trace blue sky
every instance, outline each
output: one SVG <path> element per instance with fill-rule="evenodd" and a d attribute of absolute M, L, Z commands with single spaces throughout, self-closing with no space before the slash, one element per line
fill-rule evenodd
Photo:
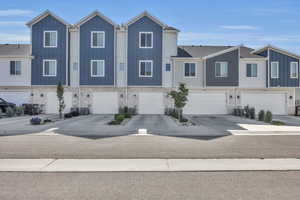
<path fill-rule="evenodd" d="M 243 0 L 186 0 L 184 1 L 170 0 L 89 0 L 79 1 L 75 0 L 71 1 L 55 0 L 10 0 L 2 4 L 0 10 L 0 43 L 29 43 L 29 30 L 24 24 L 45 10 L 49 9 L 65 20 L 72 24 L 78 22 L 81 18 L 86 16 L 96 9 L 119 24 L 126 22 L 143 11 L 146 10 L 168 25 L 173 26 L 181 30 L 179 37 L 179 44 L 194 45 L 235 45 L 242 44 L 254 48 L 258 48 L 267 44 L 271 44 L 294 52 L 300 54 L 300 0 L 253 0 L 249 1 Z"/>

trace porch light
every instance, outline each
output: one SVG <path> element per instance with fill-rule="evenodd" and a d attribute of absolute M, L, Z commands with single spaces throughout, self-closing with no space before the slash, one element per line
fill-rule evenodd
<path fill-rule="evenodd" d="M 86 97 L 89 98 L 90 96 L 90 94 L 87 94 Z"/>
<path fill-rule="evenodd" d="M 42 97 L 43 99 L 44 95 L 43 93 L 39 95 L 41 96 L 39 97 Z"/>
<path fill-rule="evenodd" d="M 289 99 L 293 99 L 293 96 L 289 96 Z"/>

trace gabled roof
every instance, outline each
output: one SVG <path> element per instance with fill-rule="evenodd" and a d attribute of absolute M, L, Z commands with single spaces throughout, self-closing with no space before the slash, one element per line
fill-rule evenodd
<path fill-rule="evenodd" d="M 96 16 L 98 16 L 114 26 L 117 27 L 117 24 L 107 17 L 97 10 L 96 10 L 89 15 L 83 18 L 77 23 L 74 25 L 79 27 L 80 26 L 91 19 Z"/>
<path fill-rule="evenodd" d="M 26 57 L 30 56 L 30 52 L 31 45 L 29 44 L 0 44 L 0 57 Z"/>
<path fill-rule="evenodd" d="M 276 47 L 272 45 L 267 45 L 267 46 L 260 48 L 251 52 L 253 54 L 257 54 L 262 52 L 268 49 L 270 49 L 274 50 L 283 54 L 290 55 L 288 56 L 294 57 L 298 59 L 300 58 L 300 55 L 296 54 L 280 48 Z"/>
<path fill-rule="evenodd" d="M 59 17 L 49 10 L 47 10 L 45 11 L 36 17 L 34 18 L 26 24 L 29 28 L 30 27 L 41 20 L 50 15 L 51 16 L 58 20 L 59 21 L 67 26 L 70 26 L 70 24 L 61 18 Z"/>
<path fill-rule="evenodd" d="M 261 59 L 265 59 L 265 57 L 251 53 L 253 50 L 254 52 L 254 49 L 247 47 L 244 46 L 240 47 L 240 58 L 251 58 L 255 59 L 253 58 Z"/>
<path fill-rule="evenodd" d="M 133 18 L 126 23 L 125 22 L 125 26 L 128 26 L 134 23 L 143 17 L 146 17 L 144 16 L 148 17 L 156 23 L 160 25 L 161 27 L 165 28 L 169 27 L 169 26 L 160 21 L 160 20 L 152 15 L 146 11 L 143 12 L 137 16 Z"/>
<path fill-rule="evenodd" d="M 241 45 L 237 45 L 239 46 L 234 46 L 230 48 L 220 51 L 219 52 L 213 53 L 202 58 L 204 59 L 208 59 L 216 56 L 221 55 L 225 53 L 233 51 L 238 49 L 243 46 Z"/>
<path fill-rule="evenodd" d="M 191 46 L 181 45 L 183 46 L 178 46 L 178 54 L 174 57 L 189 58 L 202 58 L 211 54 L 222 51 L 233 47 L 231 46 L 208 46 L 198 45 L 200 46 L 190 45 Z"/>

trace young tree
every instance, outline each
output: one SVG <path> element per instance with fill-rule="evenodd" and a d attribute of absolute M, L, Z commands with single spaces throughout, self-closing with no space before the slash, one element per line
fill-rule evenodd
<path fill-rule="evenodd" d="M 57 95 L 59 106 L 59 117 L 62 118 L 62 113 L 65 107 L 64 98 L 64 88 L 61 83 L 60 81 L 57 86 Z"/>
<path fill-rule="evenodd" d="M 181 120 L 182 110 L 188 100 L 188 98 L 187 98 L 189 90 L 186 87 L 184 83 L 180 83 L 179 87 L 177 91 L 173 90 L 167 95 L 172 97 L 171 98 L 174 100 L 174 104 L 176 109 L 178 113 L 178 118 L 180 122 Z"/>

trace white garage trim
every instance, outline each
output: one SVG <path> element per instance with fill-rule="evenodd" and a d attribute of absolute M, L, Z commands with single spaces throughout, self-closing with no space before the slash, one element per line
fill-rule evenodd
<path fill-rule="evenodd" d="M 25 92 L 19 91 L 21 92 L 13 91 L 6 91 L 4 92 L 0 92 L 0 98 L 4 99 L 5 101 L 13 103 L 19 106 L 25 103 L 31 103 L 31 99 L 30 92 Z"/>
<path fill-rule="evenodd" d="M 46 94 L 46 114 L 57 114 L 59 109 L 57 94 L 56 92 L 49 92 L 47 93 Z M 65 92 L 64 94 L 64 98 L 65 108 L 63 112 L 64 113 L 70 112 L 70 110 L 72 106 L 72 93 L 70 92 Z"/>
<path fill-rule="evenodd" d="M 92 113 L 95 114 L 114 114 L 118 113 L 118 93 L 116 92 L 95 92 L 94 94 L 93 92 L 93 96 Z"/>
<path fill-rule="evenodd" d="M 184 115 L 185 114 L 227 114 L 226 99 L 226 93 L 225 91 L 223 92 L 206 92 L 194 93 L 190 93 L 188 97 L 188 101 L 186 105 L 183 110 Z"/>
<path fill-rule="evenodd" d="M 163 93 L 161 92 L 144 92 L 140 93 L 139 94 L 139 104 L 138 110 L 139 114 L 164 114 L 164 108 L 163 97 Z"/>
<path fill-rule="evenodd" d="M 267 111 L 268 110 L 272 112 L 274 114 L 284 115 L 288 113 L 287 108 L 287 96 L 286 92 L 275 91 L 269 92 L 265 91 L 263 92 L 241 92 L 241 106 L 245 106 L 249 105 L 251 107 L 255 107 L 256 113 L 257 113 L 261 110 Z"/>

